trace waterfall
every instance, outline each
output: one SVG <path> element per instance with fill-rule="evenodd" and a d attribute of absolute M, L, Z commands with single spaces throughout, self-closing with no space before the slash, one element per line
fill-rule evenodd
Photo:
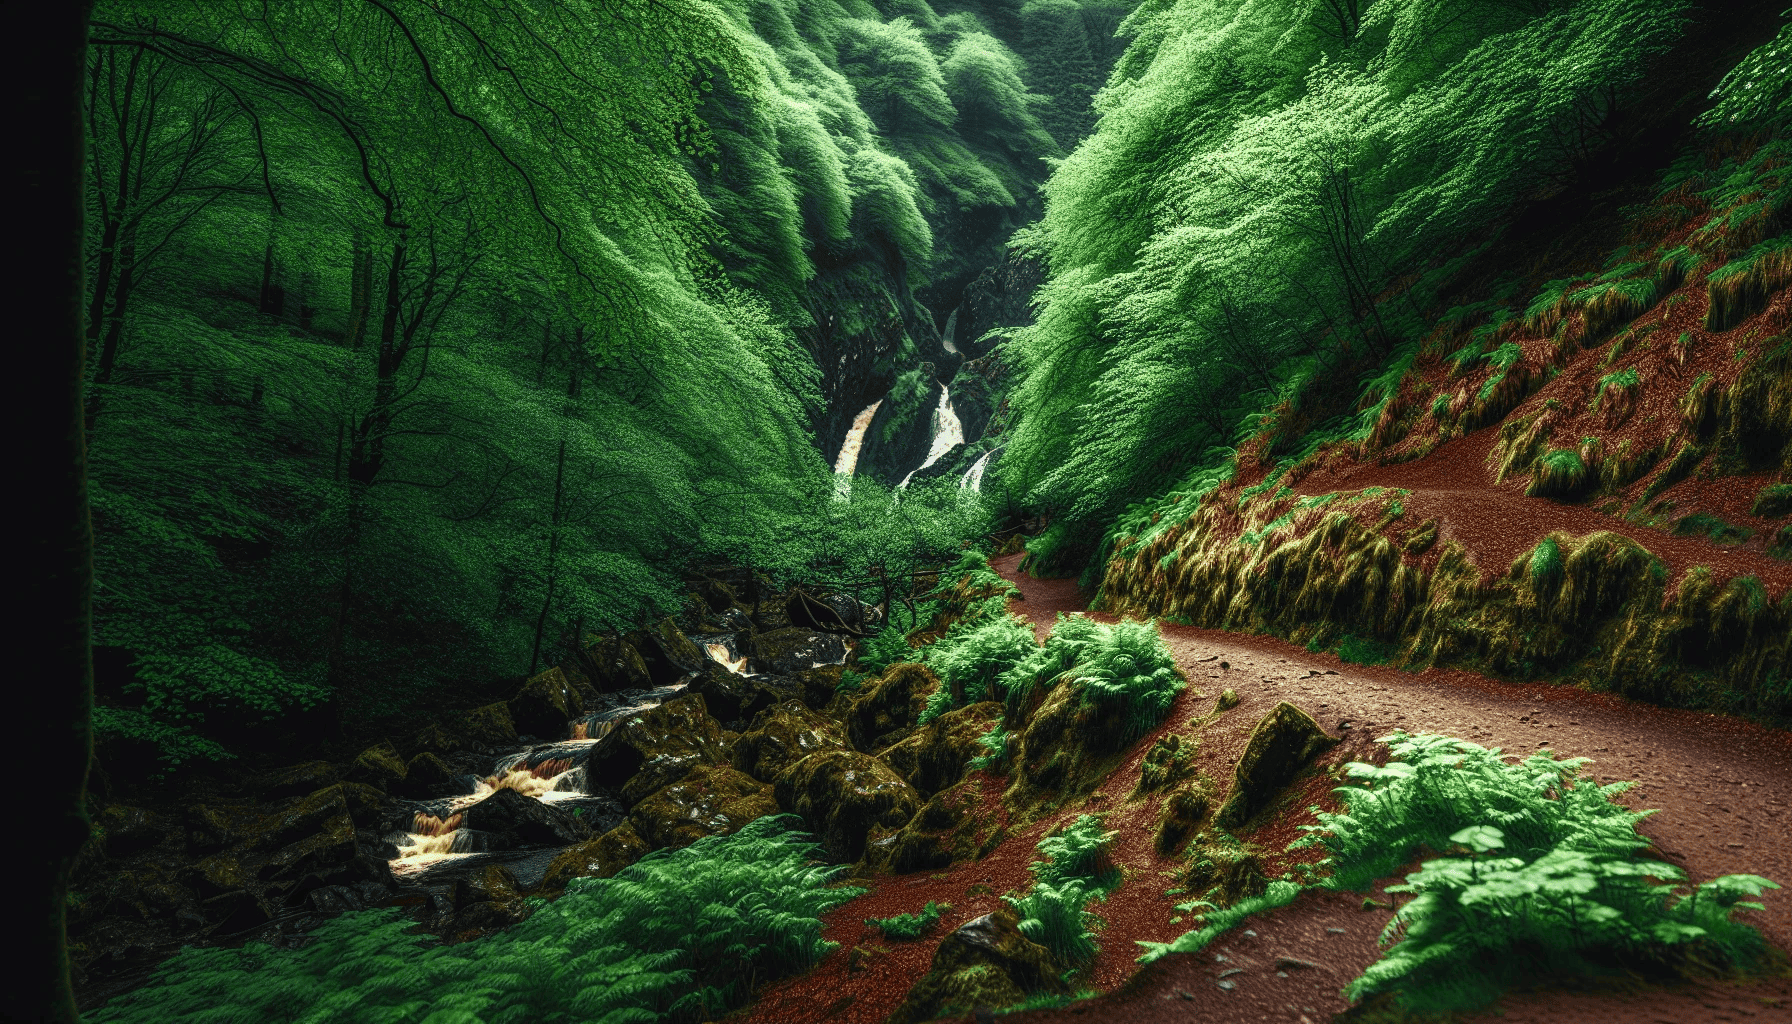
<path fill-rule="evenodd" d="M 949 316 L 942 334 L 942 345 L 947 352 L 954 354 L 961 354 L 955 346 L 955 334 L 956 324 L 959 308 L 955 307 Z"/>
<path fill-rule="evenodd" d="M 991 458 L 1001 450 L 995 447 L 983 455 L 962 475 L 960 483 L 961 489 L 967 487 L 975 492 L 980 491 L 980 484 L 986 467 Z"/>
<path fill-rule="evenodd" d="M 834 469 L 837 478 L 844 478 L 836 485 L 837 497 L 845 498 L 850 489 L 850 479 L 855 470 L 865 435 L 883 399 L 879 398 L 856 415 L 839 452 Z"/>
<path fill-rule="evenodd" d="M 922 464 L 903 478 L 897 487 L 905 488 L 915 474 L 930 467 L 955 446 L 963 442 L 962 426 L 950 401 L 949 388 L 942 386 L 942 393 L 934 415 L 934 435 L 928 456 Z"/>

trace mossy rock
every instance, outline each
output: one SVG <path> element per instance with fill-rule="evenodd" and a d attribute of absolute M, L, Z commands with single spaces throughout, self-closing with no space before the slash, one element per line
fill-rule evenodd
<path fill-rule="evenodd" d="M 255 780 L 251 788 L 267 799 L 278 799 L 304 795 L 334 784 L 343 778 L 345 771 L 342 766 L 324 761 L 319 760 L 305 762 L 274 771 Z"/>
<path fill-rule="evenodd" d="M 1159 856 L 1170 856 L 1178 852 L 1199 827 L 1209 808 L 1210 798 L 1205 788 L 1195 783 L 1186 783 L 1170 793 L 1160 810 L 1154 833 L 1154 847 Z"/>
<path fill-rule="evenodd" d="M 798 701 L 787 701 L 759 713 L 753 720 L 749 729 L 735 741 L 732 752 L 734 767 L 762 781 L 771 782 L 784 770 L 807 756 L 824 751 L 849 749 L 843 727 Z"/>
<path fill-rule="evenodd" d="M 574 816 L 562 808 L 525 796 L 513 789 L 503 788 L 461 811 L 463 827 L 515 838 L 523 843 L 539 846 L 563 846 L 589 838 L 590 830 Z"/>
<path fill-rule="evenodd" d="M 507 705 L 501 701 L 463 712 L 447 721 L 427 727 L 413 740 L 412 748 L 444 754 L 466 751 L 489 753 L 492 748 L 516 743 L 517 733 Z"/>
<path fill-rule="evenodd" d="M 1241 703 L 1241 698 L 1232 688 L 1225 688 L 1216 700 L 1213 714 L 1218 714 L 1228 711 Z"/>
<path fill-rule="evenodd" d="M 957 709 L 936 718 L 903 740 L 883 750 L 878 756 L 889 765 L 925 798 L 954 785 L 964 778 L 969 760 L 989 752 L 978 740 L 1002 721 L 1003 706 L 998 702 L 982 702 Z"/>
<path fill-rule="evenodd" d="M 633 635 L 633 643 L 646 663 L 649 674 L 655 685 L 668 685 L 691 673 L 699 670 L 708 659 L 679 628 L 672 617 L 666 617 L 653 626 Z"/>
<path fill-rule="evenodd" d="M 1246 748 L 1235 769 L 1232 791 L 1215 817 L 1216 824 L 1223 828 L 1234 828 L 1243 824 L 1264 807 L 1318 754 L 1339 742 L 1338 738 L 1328 736 L 1312 717 L 1290 703 L 1281 702 L 1260 720 L 1250 735 Z"/>
<path fill-rule="evenodd" d="M 1173 786 L 1192 770 L 1191 763 L 1198 749 L 1198 740 L 1171 733 L 1161 738 L 1148 750 L 1142 763 L 1140 780 L 1133 793 L 1134 798 Z"/>
<path fill-rule="evenodd" d="M 888 1018 L 886 1024 L 911 1024 L 978 1009 L 1013 1005 L 1036 993 L 1069 995 L 1069 988 L 1062 979 L 1064 970 L 1045 947 L 1031 941 L 1019 931 L 1019 917 L 1012 908 L 1005 907 L 963 924 L 941 940 L 926 974 L 914 984 L 901 1006 Z"/>
<path fill-rule="evenodd" d="M 847 642 L 837 635 L 794 626 L 760 633 L 753 638 L 750 651 L 752 666 L 756 671 L 782 675 L 798 675 L 814 667 L 843 664 L 848 654 Z"/>
<path fill-rule="evenodd" d="M 1751 509 L 1751 515 L 1767 518 L 1778 518 L 1792 514 L 1792 484 L 1773 484 L 1765 487 L 1758 493 Z"/>
<path fill-rule="evenodd" d="M 637 833 L 632 822 L 625 822 L 595 838 L 566 848 L 548 867 L 540 887 L 544 891 L 562 891 L 572 879 L 584 877 L 609 878 L 637 861 L 651 849 L 647 842 Z"/>
<path fill-rule="evenodd" d="M 760 685 L 754 678 L 735 673 L 712 659 L 708 659 L 706 664 L 690 678 L 687 693 L 701 696 L 711 714 L 721 722 L 732 722 L 749 719 L 772 703 L 772 691 Z"/>
<path fill-rule="evenodd" d="M 732 834 L 759 817 L 779 812 L 771 787 L 728 765 L 711 765 L 697 768 L 678 781 L 660 789 L 632 807 L 628 818 L 638 836 L 654 848 L 682 848 L 706 836 Z"/>
<path fill-rule="evenodd" d="M 408 772 L 406 763 L 401 759 L 390 742 L 382 742 L 361 752 L 350 765 L 347 775 L 349 780 L 366 784 L 383 791 L 399 787 L 405 780 Z"/>
<path fill-rule="evenodd" d="M 1208 900 L 1220 907 L 1230 907 L 1245 899 L 1262 895 L 1269 884 L 1259 852 L 1240 844 L 1218 841 L 1202 835 L 1187 852 L 1188 867 L 1182 879 L 1183 888 L 1192 894 Z"/>
<path fill-rule="evenodd" d="M 413 756 L 405 766 L 406 772 L 400 791 L 401 795 L 417 798 L 436 796 L 444 792 L 456 776 L 445 761 L 433 752 L 425 751 Z"/>
<path fill-rule="evenodd" d="M 854 863 L 864 855 L 868 833 L 874 828 L 898 829 L 908 822 L 923 803 L 918 793 L 887 764 L 859 751 L 835 750 L 809 755 L 781 772 L 774 784 L 778 806 L 804 818 L 829 858 L 838 863 Z"/>
<path fill-rule="evenodd" d="M 568 734 L 570 721 L 583 715 L 583 699 L 564 672 L 557 666 L 528 679 L 506 706 L 517 731 L 545 739 L 560 739 Z"/>
<path fill-rule="evenodd" d="M 942 685 L 937 675 L 923 664 L 901 663 L 889 667 L 882 675 L 864 685 L 848 712 L 846 722 L 849 738 L 860 751 L 875 752 L 906 737 L 926 707 L 927 698 Z"/>
<path fill-rule="evenodd" d="M 731 758 L 721 724 L 711 716 L 701 695 L 688 694 L 620 720 L 588 755 L 585 766 L 588 785 L 624 791 L 626 803 L 638 802 L 653 791 L 680 779 L 686 772 L 699 766 L 730 764 Z M 643 783 L 632 780 L 646 768 L 652 777 Z"/>
<path fill-rule="evenodd" d="M 1001 826 L 981 819 L 977 813 L 981 803 L 979 780 L 966 780 L 931 797 L 908 822 L 896 829 L 877 828 L 868 834 L 864 865 L 865 871 L 904 874 L 921 871 L 936 871 L 981 856 Z"/>
<path fill-rule="evenodd" d="M 630 637 L 607 636 L 598 638 L 596 643 L 586 650 L 586 655 L 597 674 L 591 684 L 602 690 L 611 691 L 646 688 L 654 685 L 646 661 Z"/>
<path fill-rule="evenodd" d="M 1056 686 L 1033 713 L 1015 745 L 1013 781 L 1004 799 L 1012 807 L 1038 807 L 1070 797 L 1087 795 L 1100 787 L 1124 757 L 1124 722 L 1120 715 L 1105 715 L 1082 699 L 1080 689 L 1073 683 Z"/>

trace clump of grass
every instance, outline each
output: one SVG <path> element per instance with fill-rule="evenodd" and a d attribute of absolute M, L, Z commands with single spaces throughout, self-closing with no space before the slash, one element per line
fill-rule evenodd
<path fill-rule="evenodd" d="M 1560 548 L 1554 538 L 1546 537 L 1533 550 L 1529 565 L 1529 571 L 1533 586 L 1540 593 L 1552 589 L 1561 580 L 1563 572 L 1563 561 Z"/>
<path fill-rule="evenodd" d="M 1568 295 L 1569 304 L 1579 308 L 1585 317 L 1587 339 L 1599 338 L 1617 325 L 1635 320 L 1655 304 L 1658 294 L 1656 282 L 1649 278 L 1630 278 L 1599 283 Z"/>
<path fill-rule="evenodd" d="M 919 912 L 896 915 L 888 918 L 867 918 L 864 923 L 879 929 L 887 939 L 903 941 L 916 939 L 938 923 L 945 911 L 951 909 L 951 903 L 940 903 L 929 900 Z"/>
<path fill-rule="evenodd" d="M 1532 477 L 1525 493 L 1530 496 L 1556 496 L 1569 495 L 1577 491 L 1585 484 L 1587 477 L 1586 467 L 1580 455 L 1572 449 L 1553 449 L 1544 453 L 1534 464 Z"/>
<path fill-rule="evenodd" d="M 311 944 L 293 950 L 253 944 L 240 948 L 186 949 L 169 961 L 150 984 L 86 1015 L 94 1022 L 353 1020 L 418 1019 L 423 1011 L 440 1020 L 627 1020 L 708 1019 L 745 1003 L 751 984 L 809 968 L 834 946 L 821 938 L 821 914 L 865 892 L 862 888 L 830 886 L 846 868 L 814 866 L 820 850 L 785 817 L 763 817 L 729 837 L 706 837 L 683 849 L 655 851 L 612 878 L 576 878 L 559 900 L 541 905 L 522 924 L 485 938 L 449 946 L 437 944 L 394 908 L 345 914 L 321 926 Z"/>
<path fill-rule="evenodd" d="M 1104 626 L 1077 661 L 1072 672 L 1082 688 L 1082 699 L 1103 713 L 1117 716 L 1122 722 L 1120 741 L 1127 744 L 1153 729 L 1167 716 L 1176 694 L 1187 686 L 1176 670 L 1174 660 L 1153 623 L 1123 621 L 1112 626 Z"/>
<path fill-rule="evenodd" d="M 1022 719 L 1035 695 L 1042 690 L 1048 691 L 1058 684 L 1102 634 L 1105 626 L 1081 614 L 1066 616 L 1060 614 L 1044 645 L 1036 649 L 1001 677 L 999 684 L 1004 693 L 1004 721 L 1012 723 Z"/>
<path fill-rule="evenodd" d="M 1252 915 L 1287 905 L 1300 895 L 1302 887 L 1290 881 L 1277 880 L 1270 882 L 1262 894 L 1242 900 L 1232 906 L 1206 913 L 1202 927 L 1185 933 L 1172 942 L 1164 943 L 1134 940 L 1147 951 L 1137 959 L 1141 963 L 1150 963 L 1169 953 L 1197 953 L 1215 938 L 1234 927 Z M 1178 904 L 1176 909 L 1186 912 L 1195 908 L 1197 903 Z"/>
<path fill-rule="evenodd" d="M 1599 381 L 1590 407 L 1597 412 L 1607 389 L 1616 389 L 1626 391 L 1636 388 L 1640 383 L 1640 375 L 1636 368 L 1630 367 L 1602 376 Z"/>
<path fill-rule="evenodd" d="M 1753 530 L 1730 523 L 1722 518 L 1705 513 L 1693 513 L 1677 520 L 1672 531 L 1675 536 L 1704 536 L 1719 544 L 1730 545 L 1741 544 L 1754 534 Z"/>
<path fill-rule="evenodd" d="M 1394 659 L 1398 649 L 1397 645 L 1353 634 L 1347 634 L 1339 640 L 1336 651 L 1341 661 L 1354 664 L 1369 665 L 1383 665 Z"/>

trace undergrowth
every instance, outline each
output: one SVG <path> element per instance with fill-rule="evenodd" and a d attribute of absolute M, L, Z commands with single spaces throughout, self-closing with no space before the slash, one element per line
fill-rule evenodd
<path fill-rule="evenodd" d="M 834 945 L 821 939 L 820 915 L 866 891 L 857 887 L 829 887 L 844 868 L 814 866 L 820 849 L 784 817 L 762 817 L 730 837 L 706 837 L 683 849 L 656 851 L 609 879 L 583 878 L 570 882 L 565 895 L 509 930 L 459 945 L 439 946 L 394 908 L 345 914 L 321 926 L 313 943 L 297 950 L 251 944 L 240 949 L 186 949 L 168 962 L 150 984 L 86 1015 L 90 1022 L 191 1022 L 203 1024 L 429 1021 L 633 1022 L 706 1020 L 746 1002 L 751 984 L 808 968 Z"/>
<path fill-rule="evenodd" d="M 1118 832 L 1102 830 L 1098 817 L 1083 814 L 1060 833 L 1041 840 L 1036 850 L 1047 859 L 1030 864 L 1036 881 L 1024 896 L 1003 898 L 1021 915 L 1020 930 L 1028 939 L 1046 947 L 1061 964 L 1075 969 L 1092 964 L 1099 949 L 1092 931 L 1102 920 L 1087 909 L 1092 901 L 1103 899 L 1118 886 L 1122 875 L 1111 859 L 1111 845 Z"/>
<path fill-rule="evenodd" d="M 896 915 L 888 918 L 866 918 L 865 923 L 879 929 L 888 940 L 913 940 L 932 928 L 951 907 L 951 903 L 940 903 L 929 900 L 919 912 Z"/>

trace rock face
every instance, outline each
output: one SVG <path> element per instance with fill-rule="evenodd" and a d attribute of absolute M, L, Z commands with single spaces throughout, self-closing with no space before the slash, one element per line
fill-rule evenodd
<path fill-rule="evenodd" d="M 957 783 L 965 776 L 969 760 L 990 752 L 978 741 L 1002 719 L 1002 705 L 997 702 L 982 702 L 952 711 L 935 719 L 903 740 L 885 749 L 879 756 L 924 797 L 928 797 Z"/>
<path fill-rule="evenodd" d="M 564 811 L 506 788 L 467 808 L 462 813 L 464 826 L 470 829 L 512 836 L 527 845 L 558 846 L 578 842 L 588 837 L 589 832 L 576 818 Z"/>
<path fill-rule="evenodd" d="M 1027 326 L 1033 323 L 1031 304 L 1032 296 L 1043 280 L 1044 268 L 1040 261 L 1010 252 L 1004 261 L 984 269 L 966 288 L 958 313 L 954 345 L 969 359 L 976 360 L 988 354 L 988 343 L 980 345 L 979 339 L 994 328 Z"/>
<path fill-rule="evenodd" d="M 923 802 L 914 789 L 883 762 L 857 751 L 837 750 L 810 755 L 783 771 L 774 782 L 778 807 L 803 817 L 831 859 L 840 863 L 856 863 L 864 853 L 868 834 L 874 828 L 899 829 L 911 819 Z"/>
<path fill-rule="evenodd" d="M 562 670 L 556 666 L 528 680 L 507 705 L 517 731 L 548 739 L 556 739 L 566 735 L 570 721 L 583 714 L 583 699 Z"/>
<path fill-rule="evenodd" d="M 886 486 L 893 487 L 925 461 L 933 442 L 935 417 L 943 390 L 933 363 L 921 363 L 920 368 L 922 385 L 917 391 L 899 400 L 897 395 L 886 397 L 875 414 L 864 436 L 856 469 L 857 474 L 870 476 Z"/>
<path fill-rule="evenodd" d="M 729 835 L 762 815 L 777 813 L 778 805 L 769 786 L 729 766 L 706 766 L 697 768 L 677 782 L 661 788 L 634 806 L 628 818 L 636 833 L 654 848 L 680 848 L 708 835 Z"/>
<path fill-rule="evenodd" d="M 905 737 L 925 708 L 927 699 L 941 684 L 931 669 L 919 664 L 904 663 L 890 666 L 883 675 L 866 685 L 858 698 L 854 700 L 847 714 L 848 735 L 855 747 L 864 751 L 874 752 Z"/>
<path fill-rule="evenodd" d="M 904 1002 L 887 1020 L 887 1024 L 913 1024 L 979 1008 L 1009 1006 L 1035 993 L 1068 994 L 1069 988 L 1061 979 L 1063 969 L 1046 948 L 1030 941 L 1019 931 L 1019 917 L 1012 908 L 1007 907 L 965 923 L 941 941 L 927 973 L 913 986 Z"/>
<path fill-rule="evenodd" d="M 710 716 L 701 696 L 687 694 L 650 710 L 625 717 L 593 750 L 584 765 L 589 785 L 619 790 L 632 783 L 633 797 L 625 793 L 625 801 L 637 800 L 682 776 L 682 772 L 696 766 L 728 764 L 731 760 L 720 723 Z M 650 762 L 656 763 L 656 784 L 635 783 L 638 772 Z"/>
<path fill-rule="evenodd" d="M 748 731 L 741 735 L 733 746 L 733 763 L 736 768 L 764 782 L 773 782 L 782 771 L 811 754 L 832 750 L 850 749 L 843 730 L 838 723 L 819 714 L 798 701 L 787 701 L 756 715 Z"/>
<path fill-rule="evenodd" d="M 610 878 L 646 854 L 650 848 L 635 830 L 632 822 L 625 822 L 600 836 L 565 849 L 547 869 L 542 884 L 544 890 L 561 890 L 574 878 L 587 877 Z"/>
<path fill-rule="evenodd" d="M 1216 815 L 1215 823 L 1223 828 L 1233 828 L 1243 824 L 1259 811 L 1318 754 L 1340 741 L 1326 734 L 1313 718 L 1292 704 L 1282 702 L 1270 711 L 1254 728 L 1235 770 L 1234 784 L 1227 800 Z"/>
<path fill-rule="evenodd" d="M 838 635 L 793 626 L 759 634 L 752 641 L 750 665 L 753 671 L 794 676 L 815 667 L 844 664 L 848 653 L 845 640 Z"/>

